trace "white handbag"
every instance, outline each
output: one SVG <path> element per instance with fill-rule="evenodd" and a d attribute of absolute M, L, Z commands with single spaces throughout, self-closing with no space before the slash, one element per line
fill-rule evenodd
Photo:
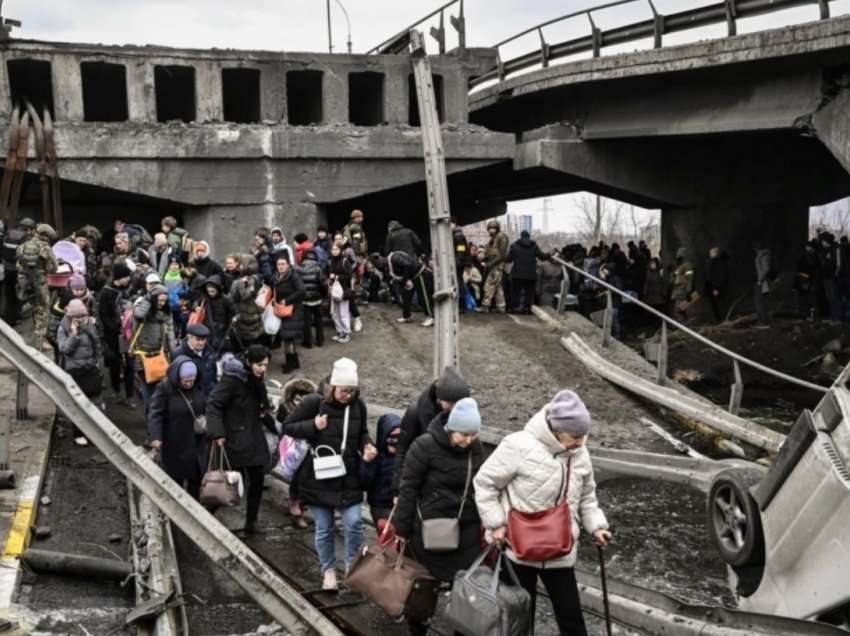
<path fill-rule="evenodd" d="M 331 297 L 333 301 L 337 302 L 341 302 L 344 298 L 344 290 L 341 284 L 338 280 L 335 280 L 331 288 Z"/>
<path fill-rule="evenodd" d="M 319 445 L 312 451 L 314 475 L 317 480 L 322 480 L 338 478 L 346 475 L 347 471 L 343 459 L 347 438 L 349 419 L 349 413 L 350 407 L 347 406 L 344 413 L 343 437 L 340 452 L 336 453 L 330 446 L 324 445 Z M 325 449 L 331 453 L 330 455 L 319 455 L 319 449 Z"/>

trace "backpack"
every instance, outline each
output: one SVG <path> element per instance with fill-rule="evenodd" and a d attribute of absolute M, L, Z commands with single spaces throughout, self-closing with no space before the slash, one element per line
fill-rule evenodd
<path fill-rule="evenodd" d="M 17 249 L 24 241 L 26 237 L 26 232 L 23 228 L 17 227 L 13 227 L 8 232 L 3 242 L 3 262 L 4 268 L 8 271 L 14 271 L 17 267 Z"/>
<path fill-rule="evenodd" d="M 146 229 L 142 226 L 137 224 L 126 224 L 124 230 L 130 239 L 133 248 L 143 247 L 147 248 L 153 243 L 153 239 Z"/>

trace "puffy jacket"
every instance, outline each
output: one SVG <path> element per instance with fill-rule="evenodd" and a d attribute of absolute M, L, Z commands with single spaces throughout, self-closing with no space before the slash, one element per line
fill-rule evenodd
<path fill-rule="evenodd" d="M 384 253 L 388 255 L 392 252 L 399 251 L 407 253 L 415 259 L 423 250 L 422 242 L 417 234 L 412 230 L 403 226 L 398 221 L 390 221 L 388 225 L 388 234 L 385 242 Z"/>
<path fill-rule="evenodd" d="M 158 384 L 151 401 L 148 416 L 148 431 L 151 440 L 158 440 L 162 442 L 161 454 L 162 466 L 166 473 L 178 482 L 186 479 L 199 478 L 206 468 L 207 447 L 205 434 L 194 434 L 194 416 L 205 415 L 206 396 L 200 387 L 197 379 L 192 389 L 186 390 L 181 387 L 178 375 L 181 364 L 191 360 L 185 356 L 177 356 L 169 367 L 166 380 Z"/>
<path fill-rule="evenodd" d="M 196 307 L 203 303 L 205 307 L 205 314 L 204 323 L 210 331 L 209 343 L 214 351 L 218 351 L 221 347 L 236 312 L 233 302 L 223 289 L 221 275 L 214 274 L 205 281 L 202 299 L 195 303 Z M 218 291 L 216 297 L 210 297 L 206 290 L 206 285 L 214 285 Z"/>
<path fill-rule="evenodd" d="M 404 252 L 393 252 L 389 254 L 387 259 L 389 271 L 392 278 L 398 280 L 414 280 L 422 273 L 425 268 L 417 259 Z"/>
<path fill-rule="evenodd" d="M 297 270 L 303 282 L 305 294 L 304 299 L 307 302 L 312 302 L 319 301 L 323 298 L 324 278 L 324 274 L 322 268 L 317 259 L 315 252 L 311 249 L 304 252 L 302 256 L 301 264 Z"/>
<path fill-rule="evenodd" d="M 299 497 L 304 504 L 339 508 L 362 502 L 363 490 L 359 476 L 359 468 L 362 450 L 370 440 L 367 428 L 367 412 L 365 403 L 359 397 L 350 404 L 348 434 L 342 458 L 346 469 L 346 475 L 334 479 L 316 480 L 314 471 L 312 454 L 309 452 L 297 474 L 297 485 Z M 284 423 L 283 434 L 298 439 L 307 439 L 313 449 L 325 444 L 339 454 L 342 445 L 345 413 L 346 406 L 325 398 L 319 394 L 312 394 L 305 397 L 286 419 Z M 315 416 L 328 415 L 328 426 L 322 431 L 315 428 Z M 330 453 L 325 449 L 321 450 L 322 455 Z"/>
<path fill-rule="evenodd" d="M 220 275 L 223 273 L 223 267 L 216 261 L 208 256 L 202 259 L 196 257 L 193 265 L 197 272 L 206 278 L 210 278 L 212 276 L 217 274 Z"/>
<path fill-rule="evenodd" d="M 176 347 L 176 341 L 174 335 L 172 317 L 167 305 L 163 311 L 153 306 L 153 302 L 149 294 L 138 300 L 133 307 L 133 317 L 132 332 L 135 338 L 134 350 L 153 355 L 163 349 L 168 352 Z M 137 359 L 137 370 L 142 368 L 141 361 Z M 138 330 L 138 337 L 135 336 Z"/>
<path fill-rule="evenodd" d="M 238 321 L 236 327 L 237 332 L 244 341 L 253 341 L 263 336 L 264 332 L 262 320 L 263 310 L 256 304 L 255 300 L 261 286 L 258 275 L 235 280 L 231 288 L 230 297 L 234 305 L 235 310 L 238 316 Z"/>
<path fill-rule="evenodd" d="M 431 421 L 440 413 L 441 409 L 436 397 L 436 382 L 432 382 L 420 395 L 415 402 L 406 409 L 401 421 L 401 432 L 397 449 L 393 483 L 393 491 L 397 493 L 400 485 L 402 470 L 406 455 L 413 442 L 426 431 Z"/>
<path fill-rule="evenodd" d="M 533 567 L 573 567 L 576 563 L 580 524 L 590 533 L 601 528 L 608 529 L 606 517 L 598 505 L 595 482 L 590 454 L 585 446 L 573 451 L 566 451 L 551 431 L 546 421 L 544 408 L 532 417 L 523 430 L 506 436 L 485 462 L 474 479 L 476 504 L 484 527 L 489 531 L 507 525 L 510 506 L 522 512 L 539 512 L 553 507 L 563 486 L 565 464 L 569 461 L 570 478 L 567 495 L 572 517 L 572 530 L 575 541 L 573 550 L 563 557 L 545 562 L 523 562 L 518 560 L 509 548 L 506 554 L 515 561 Z"/>
<path fill-rule="evenodd" d="M 367 500 L 370 506 L 381 508 L 391 508 L 393 504 L 393 490 L 392 486 L 394 469 L 397 455 L 393 455 L 388 452 L 387 438 L 393 429 L 400 428 L 401 418 L 393 414 L 385 414 L 378 421 L 376 447 L 379 455 L 371 462 L 361 462 L 360 479 L 367 492 Z"/>
<path fill-rule="evenodd" d="M 279 273 L 275 273 L 274 286 L 274 301 L 280 303 L 285 302 L 289 305 L 294 305 L 294 310 L 292 316 L 281 320 L 280 337 L 284 340 L 299 340 L 303 337 L 304 317 L 303 301 L 305 294 L 305 288 L 300 275 L 292 265 L 285 277 Z"/>
<path fill-rule="evenodd" d="M 642 292 L 642 299 L 648 304 L 654 306 L 664 305 L 666 302 L 666 283 L 661 270 L 657 269 L 654 270 L 650 268 L 647 272 L 644 285 Z"/>
<path fill-rule="evenodd" d="M 452 447 L 444 427 L 450 413 L 443 411 L 429 425 L 427 432 L 416 440 L 408 451 L 403 470 L 395 521 L 397 534 L 410 540 L 416 560 L 427 567 L 431 575 L 445 581 L 451 581 L 457 571 L 469 567 L 481 551 L 480 518 L 474 502 L 474 487 L 471 480 L 465 501 L 463 496 L 468 474 L 474 477 L 484 460 L 483 447 L 477 439 L 468 448 Z M 425 551 L 422 539 L 422 520 L 438 518 L 457 518 L 460 514 L 460 545 L 456 551 L 436 553 Z"/>
<path fill-rule="evenodd" d="M 269 451 L 265 436 L 263 419 L 268 416 L 269 402 L 266 388 L 263 380 L 255 377 L 243 362 L 231 355 L 225 354 L 222 360 L 222 376 L 206 403 L 208 436 L 214 439 L 224 437 L 227 457 L 233 468 L 260 466 L 266 467 L 270 460 Z"/>
<path fill-rule="evenodd" d="M 511 278 L 514 280 L 537 280 L 537 259 L 544 260 L 549 258 L 540 248 L 536 242 L 530 239 L 520 239 L 511 245 L 505 260 L 512 263 Z"/>
<path fill-rule="evenodd" d="M 97 302 L 98 318 L 106 338 L 108 339 L 118 335 L 121 328 L 121 322 L 124 302 L 128 300 L 128 287 L 119 287 L 114 285 L 114 283 L 109 283 L 101 289 L 98 295 Z"/>
<path fill-rule="evenodd" d="M 58 327 L 57 340 L 58 349 L 62 357 L 62 365 L 65 370 L 72 375 L 78 372 L 88 371 L 99 368 L 102 355 L 101 342 L 94 323 L 91 318 L 87 318 L 80 326 L 77 335 L 72 334 L 70 329 L 71 317 L 65 316 L 61 321 Z"/>

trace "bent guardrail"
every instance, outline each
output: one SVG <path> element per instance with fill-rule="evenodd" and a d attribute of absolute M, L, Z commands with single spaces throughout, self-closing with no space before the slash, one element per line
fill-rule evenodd
<path fill-rule="evenodd" d="M 657 364 L 657 384 L 664 385 L 667 379 L 668 345 L 667 341 L 668 324 L 732 360 L 735 382 L 731 388 L 729 412 L 736 415 L 740 407 L 744 386 L 740 371 L 740 364 L 800 387 L 821 393 L 829 392 L 829 388 L 797 378 L 757 362 L 724 347 L 596 276 L 554 255 L 551 259 L 562 266 L 563 277 L 558 308 L 558 313 L 562 313 L 570 282 L 569 271 L 573 272 L 592 281 L 606 291 L 606 307 L 603 320 L 603 347 L 608 347 L 611 338 L 612 294 L 616 294 L 645 311 L 662 320 L 662 325 Z"/>
<path fill-rule="evenodd" d="M 0 352 L 22 374 L 42 390 L 125 477 L 181 529 L 212 561 L 218 565 L 273 618 L 290 633 L 301 635 L 341 636 L 342 632 L 294 589 L 274 573 L 266 564 L 175 482 L 101 412 L 85 396 L 71 377 L 40 352 L 27 345 L 18 333 L 4 321 L 0 321 Z"/>
<path fill-rule="evenodd" d="M 430 35 L 439 43 L 439 55 L 446 54 L 445 14 L 453 5 L 458 5 L 459 11 L 457 16 L 449 15 L 449 22 L 458 34 L 458 47 L 461 51 L 465 49 L 466 43 L 464 8 L 464 0 L 451 0 L 419 20 L 366 52 L 366 54 L 395 54 L 407 52 L 410 44 L 410 33 L 427 21 L 439 15 L 439 27 L 430 28 Z"/>
<path fill-rule="evenodd" d="M 494 45 L 498 53 L 500 48 L 536 31 L 540 40 L 540 48 L 506 61 L 497 56 L 497 66 L 490 71 L 470 80 L 470 89 L 493 80 L 503 81 L 510 75 L 535 66 L 548 67 L 550 61 L 581 53 L 591 52 L 594 57 L 599 57 L 603 47 L 653 38 L 655 48 L 663 47 L 663 35 L 723 23 L 727 24 L 729 37 L 737 34 L 737 20 L 806 5 L 817 5 L 820 10 L 820 19 L 830 18 L 830 3 L 837 0 L 725 0 L 709 5 L 666 15 L 659 13 L 652 0 L 617 0 L 560 16 L 531 27 Z M 597 26 L 593 17 L 593 13 L 623 5 L 637 3 L 647 5 L 652 14 L 652 18 L 604 31 Z M 589 35 L 553 44 L 547 43 L 543 30 L 547 26 L 583 16 L 587 17 L 590 29 Z"/>

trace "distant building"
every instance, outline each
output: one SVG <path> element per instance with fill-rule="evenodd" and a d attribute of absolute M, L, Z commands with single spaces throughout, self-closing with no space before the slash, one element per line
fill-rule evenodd
<path fill-rule="evenodd" d="M 518 215 L 518 228 L 520 233 L 525 231 L 531 234 L 533 229 L 533 216 L 524 214 L 522 215 Z"/>

